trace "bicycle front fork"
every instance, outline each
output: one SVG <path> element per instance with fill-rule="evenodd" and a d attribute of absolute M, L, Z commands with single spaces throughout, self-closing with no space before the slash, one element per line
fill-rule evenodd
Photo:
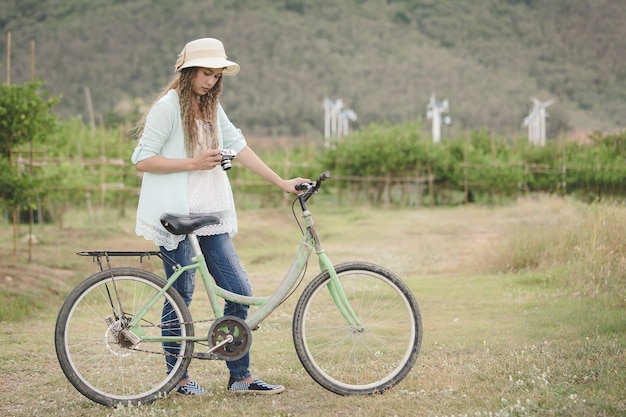
<path fill-rule="evenodd" d="M 324 252 L 319 252 L 318 257 L 321 271 L 327 271 L 330 276 L 330 280 L 327 285 L 328 289 L 335 304 L 350 327 L 352 327 L 355 332 L 362 332 L 364 328 L 361 322 L 351 306 L 347 298 L 342 285 L 333 265 L 328 257 Z"/>

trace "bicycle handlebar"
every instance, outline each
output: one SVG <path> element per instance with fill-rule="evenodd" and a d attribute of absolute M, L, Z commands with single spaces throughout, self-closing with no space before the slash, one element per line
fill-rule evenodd
<path fill-rule="evenodd" d="M 322 182 L 327 179 L 331 177 L 331 172 L 327 170 L 320 174 L 317 181 L 297 184 L 295 187 L 296 190 L 301 191 L 308 191 L 312 193 L 316 191 L 320 188 Z"/>
<path fill-rule="evenodd" d="M 322 182 L 331 177 L 331 172 L 327 170 L 319 175 L 317 181 L 297 184 L 294 188 L 299 191 L 304 191 L 299 195 L 299 199 L 302 205 L 317 191 L 320 189 Z"/>

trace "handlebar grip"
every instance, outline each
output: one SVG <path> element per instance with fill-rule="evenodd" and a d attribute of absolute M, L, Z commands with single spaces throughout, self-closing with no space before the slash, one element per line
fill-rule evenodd
<path fill-rule="evenodd" d="M 300 184 L 296 184 L 295 189 L 298 191 L 307 191 L 310 186 L 310 184 L 306 183 L 298 183 Z"/>
<path fill-rule="evenodd" d="M 327 179 L 331 177 L 331 172 L 328 170 L 327 170 L 320 174 L 319 181 L 322 181 Z"/>

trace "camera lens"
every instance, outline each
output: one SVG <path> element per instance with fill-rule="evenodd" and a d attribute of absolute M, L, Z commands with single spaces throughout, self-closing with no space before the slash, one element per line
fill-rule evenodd
<path fill-rule="evenodd" d="M 223 158 L 221 162 L 221 166 L 224 171 L 226 171 L 232 168 L 232 164 L 230 159 L 228 158 Z"/>

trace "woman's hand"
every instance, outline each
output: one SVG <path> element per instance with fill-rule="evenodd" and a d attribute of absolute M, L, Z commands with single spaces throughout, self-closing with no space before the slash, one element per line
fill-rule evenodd
<path fill-rule="evenodd" d="M 198 155 L 192 158 L 192 170 L 210 170 L 221 164 L 222 157 L 221 156 L 221 150 L 218 149 L 202 150 Z"/>
<path fill-rule="evenodd" d="M 298 194 L 302 191 L 295 190 L 295 186 L 302 183 L 309 183 L 312 181 L 309 179 L 307 179 L 299 177 L 289 180 L 283 180 L 283 185 L 280 187 L 285 191 L 291 193 Z"/>

